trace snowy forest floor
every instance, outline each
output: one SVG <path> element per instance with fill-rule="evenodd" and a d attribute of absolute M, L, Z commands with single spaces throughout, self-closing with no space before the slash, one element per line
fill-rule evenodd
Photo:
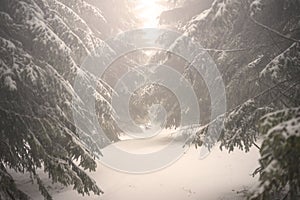
<path fill-rule="evenodd" d="M 247 153 L 237 150 L 229 154 L 226 150 L 220 151 L 218 147 L 213 148 L 209 156 L 202 160 L 199 160 L 199 150 L 192 146 L 180 159 L 170 166 L 159 171 L 151 173 L 138 175 L 119 172 L 114 170 L 99 163 L 96 172 L 89 173 L 96 181 L 99 186 L 104 190 L 104 194 L 99 197 L 92 195 L 83 197 L 72 190 L 72 187 L 65 188 L 61 185 L 57 184 L 52 185 L 50 181 L 44 173 L 40 170 L 40 174 L 55 200 L 84 199 L 119 200 L 141 200 L 152 200 L 154 199 L 161 200 L 167 199 L 178 200 L 238 200 L 245 199 L 244 195 L 246 191 L 257 183 L 257 177 L 252 178 L 251 173 L 258 167 L 259 151 L 254 147 Z M 130 151 L 134 150 L 141 151 L 152 151 L 160 147 L 163 143 L 170 135 L 166 135 L 144 140 L 130 140 L 120 141 L 117 145 Z M 43 199 L 39 192 L 36 184 L 32 184 L 28 174 L 20 174 L 12 173 L 19 188 L 28 194 L 33 199 Z"/>

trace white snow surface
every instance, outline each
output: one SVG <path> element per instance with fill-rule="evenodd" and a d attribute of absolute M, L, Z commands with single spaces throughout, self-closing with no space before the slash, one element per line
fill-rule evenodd
<path fill-rule="evenodd" d="M 54 200 L 84 199 L 85 200 L 93 199 L 110 200 L 164 200 L 168 199 L 175 200 L 234 200 L 246 199 L 242 196 L 245 189 L 250 189 L 258 183 L 257 177 L 252 178 L 251 174 L 258 166 L 259 151 L 253 147 L 248 154 L 237 149 L 230 154 L 225 151 L 220 151 L 218 147 L 213 148 L 210 154 L 204 160 L 199 160 L 200 150 L 191 146 L 182 157 L 173 164 L 161 170 L 152 173 L 142 174 L 133 174 L 116 171 L 104 165 L 99 162 L 96 172 L 89 173 L 105 193 L 100 196 L 80 196 L 77 192 L 72 190 L 72 187 L 65 188 L 59 184 L 52 185 L 46 174 L 40 171 L 41 176 L 53 196 Z M 139 140 L 137 139 L 120 141 L 115 145 L 129 152 L 144 153 L 156 151 L 163 147 L 171 138 L 176 136 L 170 134 L 170 132 L 147 139 Z M 31 183 L 28 175 L 18 174 L 13 173 L 13 176 L 16 180 L 17 186 L 32 197 L 32 199 L 43 199 L 38 190 L 37 185 Z"/>

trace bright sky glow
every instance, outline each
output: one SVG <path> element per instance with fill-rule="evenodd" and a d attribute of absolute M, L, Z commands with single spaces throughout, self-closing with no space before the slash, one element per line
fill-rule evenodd
<path fill-rule="evenodd" d="M 162 11 L 166 10 L 166 9 L 160 2 L 164 1 L 162 0 L 135 0 L 136 2 L 136 10 L 137 16 L 142 23 L 142 27 L 145 28 L 153 28 L 158 26 L 159 19 L 158 18 Z"/>

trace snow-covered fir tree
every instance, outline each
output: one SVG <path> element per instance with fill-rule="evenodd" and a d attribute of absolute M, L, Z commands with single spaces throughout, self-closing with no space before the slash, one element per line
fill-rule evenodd
<path fill-rule="evenodd" d="M 125 1 L 104 1 L 98 2 L 77 0 L 73 1 L 63 0 L 0 0 L 0 7 L 0 144 L 0 199 L 27 199 L 27 195 L 17 189 L 8 169 L 23 173 L 30 173 L 32 180 L 37 182 L 40 191 L 46 199 L 53 199 L 36 171 L 41 168 L 47 173 L 54 183 L 58 182 L 66 186 L 70 185 L 82 195 L 92 192 L 99 195 L 103 192 L 96 184 L 94 180 L 86 174 L 85 170 L 96 170 L 95 155 L 100 155 L 101 140 L 94 137 L 91 129 L 82 130 L 74 124 L 72 111 L 83 118 L 92 117 L 84 108 L 84 99 L 80 99 L 73 87 L 76 76 L 85 88 L 89 88 L 89 95 L 94 95 L 97 109 L 97 118 L 107 132 L 107 136 L 112 141 L 117 140 L 118 134 L 111 114 L 110 97 L 112 91 L 103 81 L 79 67 L 87 56 L 97 55 L 97 49 L 106 45 L 104 40 L 112 34 L 127 26 L 124 22 L 130 17 L 129 9 L 118 13 L 117 19 L 102 12 L 103 7 L 110 7 L 105 11 L 117 12 L 116 7 L 110 6 L 113 2 L 128 6 Z M 71 102 L 75 99 L 83 103 L 76 106 Z M 109 22 L 120 20 L 119 24 Z M 113 53 L 113 49 L 108 48 Z"/>
<path fill-rule="evenodd" d="M 179 10 L 170 10 L 167 16 L 161 14 L 161 21 L 201 44 L 209 53 L 215 61 L 220 71 L 226 87 L 227 103 L 227 112 L 208 123 L 204 120 L 198 125 L 183 128 L 181 132 L 185 134 L 191 135 L 193 143 L 197 146 L 205 145 L 210 147 L 220 141 L 220 147 L 232 151 L 237 148 L 247 151 L 254 145 L 260 148 L 261 155 L 260 166 L 258 170 L 260 178 L 259 186 L 248 198 L 255 199 L 272 199 L 280 193 L 286 194 L 287 199 L 299 199 L 299 171 L 300 167 L 299 162 L 299 115 L 300 67 L 299 56 L 300 49 L 299 24 L 300 2 L 296 0 L 291 1 L 287 0 L 249 0 L 215 0 L 209 8 L 203 11 L 199 8 L 199 12 L 190 17 L 189 13 L 177 20 L 175 13 Z M 210 107 L 209 92 L 203 90 L 205 83 L 198 78 L 195 70 L 187 64 L 184 72 L 193 84 L 195 92 L 200 93 L 198 88 L 202 89 L 200 107 Z M 153 57 L 172 66 L 183 65 L 176 58 L 160 52 Z M 261 147 L 257 146 L 256 142 L 258 138 L 264 139 Z M 209 110 L 200 113 L 209 117 Z M 189 4 L 195 4 L 187 0 L 182 9 Z"/>

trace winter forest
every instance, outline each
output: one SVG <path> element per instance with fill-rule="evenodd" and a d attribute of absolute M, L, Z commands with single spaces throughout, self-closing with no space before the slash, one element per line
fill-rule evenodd
<path fill-rule="evenodd" d="M 300 200 L 300 0 L 0 0 L 0 200 L 67 200 L 72 199 L 135 200 L 296 200 Z"/>

